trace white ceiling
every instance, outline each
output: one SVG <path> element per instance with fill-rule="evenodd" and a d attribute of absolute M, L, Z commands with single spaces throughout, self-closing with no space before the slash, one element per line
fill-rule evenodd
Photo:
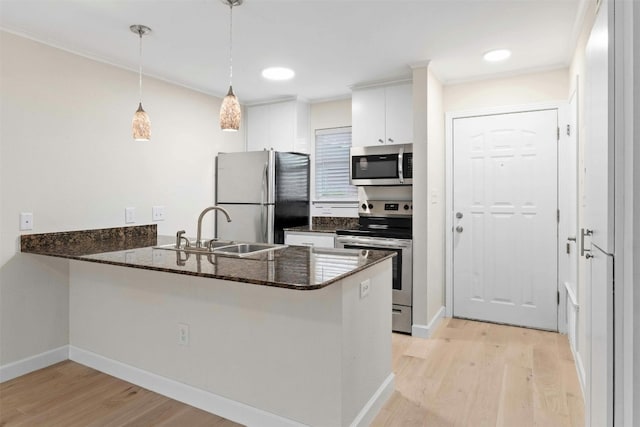
<path fill-rule="evenodd" d="M 411 65 L 430 60 L 435 72 L 444 83 L 449 83 L 568 66 L 585 11 L 585 0 L 245 0 L 233 13 L 233 38 L 234 90 L 243 104 L 293 96 L 313 101 L 349 96 L 352 85 L 411 76 Z M 0 28 L 92 58 L 137 71 L 138 63 L 138 39 L 128 28 L 132 23 L 150 26 L 154 32 L 143 38 L 143 67 L 146 74 L 218 96 L 225 94 L 228 86 L 228 38 L 229 8 L 217 0 L 0 0 Z M 261 77 L 261 70 L 268 66 L 288 66 L 296 71 L 295 79 L 287 82 L 269 82 Z M 484 63 L 482 54 L 491 49 L 505 47 L 513 51 L 512 57 L 504 63 Z"/>

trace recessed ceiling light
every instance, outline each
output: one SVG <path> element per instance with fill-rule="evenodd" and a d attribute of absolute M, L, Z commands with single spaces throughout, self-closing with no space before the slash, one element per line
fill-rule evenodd
<path fill-rule="evenodd" d="M 502 61 L 505 60 L 511 56 L 511 51 L 507 49 L 496 49 L 485 53 L 483 57 L 485 61 L 492 62 Z"/>
<path fill-rule="evenodd" d="M 262 76 L 267 79 L 272 80 L 278 80 L 278 81 L 291 79 L 295 76 L 295 72 L 289 68 L 281 67 L 272 67 L 262 70 Z"/>

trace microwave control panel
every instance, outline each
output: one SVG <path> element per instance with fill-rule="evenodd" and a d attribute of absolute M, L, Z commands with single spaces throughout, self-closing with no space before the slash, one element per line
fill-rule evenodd
<path fill-rule="evenodd" d="M 413 207 L 411 200 L 399 201 L 377 200 L 367 200 L 362 202 L 359 207 L 359 215 L 368 216 L 412 216 Z"/>

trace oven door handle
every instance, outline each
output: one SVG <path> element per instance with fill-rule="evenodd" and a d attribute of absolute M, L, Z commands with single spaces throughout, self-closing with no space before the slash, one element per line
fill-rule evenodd
<path fill-rule="evenodd" d="M 367 246 L 371 247 L 392 248 L 398 249 L 407 248 L 411 246 L 411 241 L 405 241 L 388 239 L 376 239 L 357 237 L 358 238 L 342 237 L 338 237 L 337 240 L 340 243 L 346 244 L 354 246 Z"/>

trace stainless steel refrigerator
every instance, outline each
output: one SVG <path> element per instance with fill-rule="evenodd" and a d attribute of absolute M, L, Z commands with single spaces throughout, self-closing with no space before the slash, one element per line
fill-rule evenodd
<path fill-rule="evenodd" d="M 253 152 L 219 153 L 216 159 L 216 204 L 229 212 L 232 222 L 227 222 L 225 216 L 218 213 L 216 217 L 216 229 L 218 238 L 239 241 L 275 243 L 284 243 L 284 228 L 309 224 L 309 155 L 300 153 L 267 151 L 251 151 Z"/>

